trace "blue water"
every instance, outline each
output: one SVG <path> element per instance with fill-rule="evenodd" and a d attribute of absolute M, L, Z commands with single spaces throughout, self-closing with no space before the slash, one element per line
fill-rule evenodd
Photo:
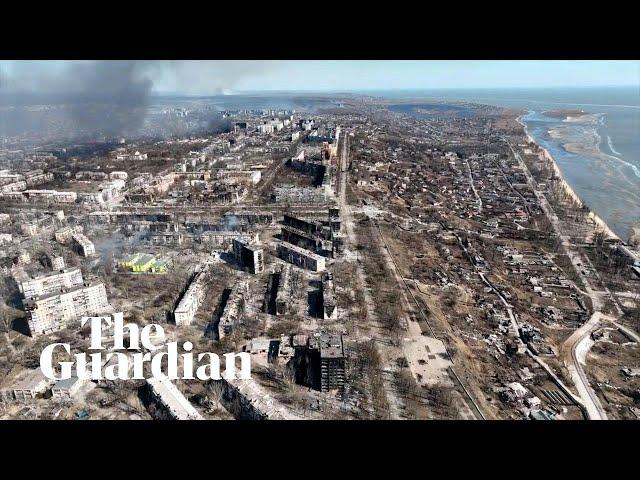
<path fill-rule="evenodd" d="M 631 225 L 640 225 L 640 87 L 592 87 L 583 88 L 529 89 L 507 89 L 380 91 L 365 93 L 382 96 L 390 100 L 407 98 L 473 102 L 523 110 L 528 113 L 522 119 L 534 140 L 552 154 L 567 181 L 586 204 L 600 216 L 621 238 L 627 239 Z M 542 115 L 546 111 L 560 109 L 582 110 L 599 116 L 597 123 L 590 125 L 575 124 Z M 600 137 L 599 153 L 571 153 L 564 148 L 567 143 L 587 142 L 593 135 L 594 128 Z M 548 132 L 560 128 L 563 138 L 552 138 Z"/>

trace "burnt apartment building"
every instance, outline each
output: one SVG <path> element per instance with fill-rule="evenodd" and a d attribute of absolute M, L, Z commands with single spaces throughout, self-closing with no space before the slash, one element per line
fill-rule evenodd
<path fill-rule="evenodd" d="M 276 315 L 283 315 L 287 313 L 290 299 L 290 283 L 291 265 L 284 265 L 281 270 L 278 276 L 278 288 L 275 301 Z"/>
<path fill-rule="evenodd" d="M 342 336 L 326 333 L 317 333 L 310 337 L 302 339 L 299 335 L 294 337 L 294 344 L 295 352 L 294 363 L 296 371 L 296 382 L 310 386 L 314 389 L 324 392 L 335 390 L 342 392 L 345 382 L 345 368 L 346 358 L 344 352 Z"/>
<path fill-rule="evenodd" d="M 247 270 L 251 273 L 256 274 L 264 271 L 264 251 L 262 247 L 244 240 L 233 238 L 233 248 L 234 256 L 240 264 L 242 268 Z"/>
<path fill-rule="evenodd" d="M 338 208 L 329 208 L 328 221 L 321 222 L 302 219 L 288 215 L 284 215 L 281 233 L 281 239 L 286 242 L 328 257 L 335 257 L 343 251 L 343 238 L 341 232 L 341 223 L 340 212 Z"/>
<path fill-rule="evenodd" d="M 303 232 L 308 235 L 314 235 L 318 233 L 322 230 L 322 224 L 319 222 L 310 221 L 302 219 L 297 218 L 293 216 L 285 214 L 283 217 L 283 224 L 290 227 Z"/>

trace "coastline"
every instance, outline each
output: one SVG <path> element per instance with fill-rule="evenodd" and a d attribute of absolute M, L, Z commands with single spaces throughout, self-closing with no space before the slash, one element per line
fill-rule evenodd
<path fill-rule="evenodd" d="M 584 206 L 584 202 L 574 190 L 572 186 L 567 182 L 554 158 L 547 149 L 538 144 L 535 140 L 529 133 L 526 124 L 520 120 L 523 115 L 519 115 L 516 120 L 523 128 L 528 142 L 536 145 L 541 149 L 543 157 L 551 162 L 555 173 L 559 179 L 564 190 L 580 207 Z M 602 229 L 607 237 L 616 240 L 621 240 L 621 239 L 598 214 L 591 209 L 589 209 L 588 217 L 593 221 L 596 226 Z"/>

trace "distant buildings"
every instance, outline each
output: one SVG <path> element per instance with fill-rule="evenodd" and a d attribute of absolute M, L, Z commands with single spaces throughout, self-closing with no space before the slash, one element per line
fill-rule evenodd
<path fill-rule="evenodd" d="M 199 240 L 204 243 L 214 246 L 222 247 L 223 246 L 228 246 L 232 244 L 234 240 L 238 240 L 242 242 L 246 242 L 253 243 L 257 242 L 259 238 L 257 233 L 244 232 L 238 231 L 212 231 L 206 231 L 199 235 Z"/>
<path fill-rule="evenodd" d="M 114 171 L 109 174 L 109 179 L 113 180 L 118 179 L 127 181 L 126 180 L 128 179 L 128 175 L 127 172 L 121 171 Z"/>
<path fill-rule="evenodd" d="M 116 155 L 116 160 L 123 161 L 127 161 L 131 160 L 136 161 L 146 160 L 148 158 L 148 154 L 145 153 L 143 154 L 138 151 L 133 152 L 135 153 L 120 153 Z"/>
<path fill-rule="evenodd" d="M 0 193 L 0 198 L 4 198 L 10 200 L 16 200 L 33 203 L 75 203 L 78 197 L 76 192 L 71 191 L 67 192 L 63 192 L 52 190 L 23 190 L 25 191 L 11 192 L 6 192 Z"/>
<path fill-rule="evenodd" d="M 261 176 L 261 172 L 257 170 L 243 170 L 225 169 L 221 169 L 217 172 L 216 176 L 220 181 L 230 183 L 244 183 L 248 184 L 255 185 L 260 182 Z"/>
<path fill-rule="evenodd" d="M 266 134 L 273 133 L 274 131 L 274 126 L 270 124 L 266 124 L 257 125 L 257 130 L 259 133 Z"/>

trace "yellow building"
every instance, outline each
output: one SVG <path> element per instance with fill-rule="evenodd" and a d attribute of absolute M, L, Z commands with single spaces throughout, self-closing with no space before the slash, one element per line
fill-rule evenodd
<path fill-rule="evenodd" d="M 165 273 L 170 266 L 170 261 L 164 258 L 158 259 L 155 255 L 140 253 L 125 256 L 118 264 L 120 267 L 136 273 Z"/>

